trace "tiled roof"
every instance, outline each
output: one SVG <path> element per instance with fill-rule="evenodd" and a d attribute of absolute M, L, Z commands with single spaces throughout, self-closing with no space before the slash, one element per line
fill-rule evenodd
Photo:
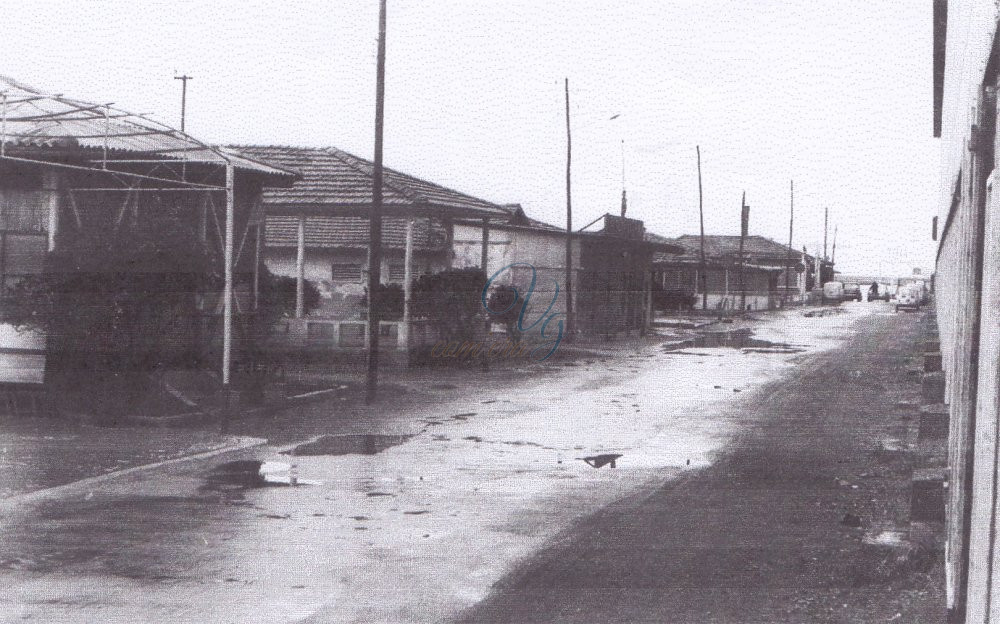
<path fill-rule="evenodd" d="M 241 153 L 300 173 L 302 178 L 288 188 L 266 190 L 264 194 L 265 207 L 310 207 L 321 212 L 326 209 L 351 208 L 367 209 L 372 203 L 372 189 L 373 163 L 334 148 L 307 148 L 272 146 L 233 146 Z M 390 214 L 394 208 L 428 216 L 480 217 L 487 216 L 505 217 L 508 213 L 499 205 L 384 167 L 383 204 Z"/>
<path fill-rule="evenodd" d="M 306 220 L 305 243 L 308 248 L 367 249 L 369 241 L 368 219 L 358 217 L 308 216 Z M 266 217 L 265 244 L 270 247 L 297 247 L 298 229 L 297 217 L 289 216 L 271 215 Z M 427 219 L 415 219 L 413 245 L 415 250 L 426 251 L 445 250 L 447 237 L 444 227 Z M 385 217 L 382 224 L 382 241 L 384 249 L 405 249 L 406 218 Z"/>
<path fill-rule="evenodd" d="M 756 235 L 750 235 L 745 238 L 744 245 L 744 254 L 752 258 L 760 258 L 765 257 L 783 259 L 788 256 L 798 259 L 802 258 L 800 250 L 791 249 L 787 246 L 762 236 Z M 705 235 L 705 253 L 707 257 L 739 256 L 740 235 Z M 700 255 L 700 235 L 682 235 L 676 239 L 678 243 Z"/>
<path fill-rule="evenodd" d="M 114 107 L 99 105 L 57 95 L 49 95 L 10 78 L 0 75 L 0 93 L 6 98 L 3 142 L 8 152 L 20 148 L 65 149 L 85 150 L 92 153 L 88 157 L 103 154 L 106 145 L 109 154 L 128 153 L 132 158 L 137 152 L 153 158 L 207 162 L 223 165 L 229 160 L 239 169 L 289 178 L 294 177 L 293 172 L 271 166 L 248 157 L 215 148 L 168 126 Z"/>

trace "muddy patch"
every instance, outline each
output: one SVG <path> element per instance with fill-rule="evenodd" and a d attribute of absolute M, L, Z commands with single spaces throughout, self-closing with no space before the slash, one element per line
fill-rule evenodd
<path fill-rule="evenodd" d="M 350 454 L 374 455 L 394 446 L 402 444 L 411 438 L 412 434 L 401 435 L 381 434 L 355 434 L 351 435 L 326 435 L 310 442 L 304 443 L 281 453 L 286 455 L 301 456 L 348 455 Z"/>

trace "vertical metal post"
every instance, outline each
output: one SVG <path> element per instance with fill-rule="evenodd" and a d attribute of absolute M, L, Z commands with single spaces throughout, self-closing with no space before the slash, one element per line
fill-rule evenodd
<path fill-rule="evenodd" d="M 489 257 L 489 241 L 490 231 L 488 218 L 482 218 L 481 265 L 485 277 L 489 277 L 488 261 Z M 484 310 L 485 314 L 484 329 L 484 341 L 482 347 L 482 367 L 483 371 L 489 371 L 489 360 L 488 356 L 492 322 L 488 312 Z"/>
<path fill-rule="evenodd" d="M 369 222 L 368 285 L 368 356 L 366 382 L 366 403 L 370 404 L 375 400 L 377 391 L 380 308 L 375 304 L 381 283 L 381 257 L 383 184 L 383 146 L 386 22 L 386 0 L 380 0 L 379 35 L 377 55 L 376 106 L 373 181 L 373 199 Z"/>
<path fill-rule="evenodd" d="M 223 295 L 223 358 L 222 373 L 223 383 L 227 391 L 231 380 L 231 364 L 233 313 L 233 260 L 234 238 L 234 166 L 230 163 L 226 163 L 226 215 L 225 219 L 224 274 L 225 283 Z"/>
<path fill-rule="evenodd" d="M 5 148 L 7 140 L 7 111 L 8 97 L 5 92 L 2 96 L 2 116 L 2 120 L 0 120 L 0 156 L 5 156 Z"/>
<path fill-rule="evenodd" d="M 297 246 L 296 269 L 296 302 L 295 317 L 301 319 L 304 315 L 304 297 L 305 281 L 304 277 L 305 267 L 305 232 L 306 218 L 304 214 L 300 214 L 298 218 L 297 227 Z"/>
<path fill-rule="evenodd" d="M 566 267 L 565 283 L 566 289 L 566 339 L 572 340 L 574 333 L 572 267 L 572 249 L 573 243 L 572 216 L 571 185 L 571 162 L 572 152 L 570 118 L 570 103 L 568 85 L 568 78 L 565 78 L 565 99 L 567 144 L 566 175 L 566 204 L 567 208 L 565 261 Z"/>
<path fill-rule="evenodd" d="M 738 276 L 739 286 L 741 294 L 740 299 L 740 314 L 746 312 L 746 289 L 744 271 L 744 266 L 745 262 L 744 255 L 745 240 L 748 235 L 749 221 L 749 208 L 745 202 L 745 193 L 744 191 L 741 202 L 741 233 L 739 247 L 739 272 Z"/>
<path fill-rule="evenodd" d="M 103 142 L 102 165 L 102 169 L 107 169 L 107 161 L 109 145 L 110 123 L 109 108 L 106 104 L 104 107 L 104 133 Z"/>
<path fill-rule="evenodd" d="M 700 154 L 700 146 L 696 146 L 698 176 L 699 198 L 700 236 L 700 256 L 701 278 L 705 282 L 701 285 L 703 293 L 702 299 L 703 303 L 702 310 L 707 310 L 707 276 L 705 252 L 704 246 L 705 240 L 703 210 L 703 199 L 701 169 Z M 696 289 L 699 284 L 696 283 Z"/>
<path fill-rule="evenodd" d="M 786 267 L 785 271 L 786 275 L 785 286 L 785 290 L 783 294 L 782 301 L 786 301 L 790 287 L 790 281 L 792 250 L 794 211 L 794 181 L 790 181 L 790 211 L 789 234 L 789 239 L 786 257 Z"/>
<path fill-rule="evenodd" d="M 255 237 L 255 256 L 253 281 L 253 308 L 256 312 L 259 308 L 260 290 L 260 273 L 262 250 L 262 241 L 265 224 L 263 222 L 256 224 Z"/>
<path fill-rule="evenodd" d="M 403 292 L 404 296 L 403 305 L 403 325 L 405 333 L 405 338 L 403 346 L 408 354 L 411 343 L 411 308 L 410 310 L 412 295 L 412 261 L 413 247 L 414 219 L 412 218 L 407 221 L 404 257 L 404 279 Z"/>

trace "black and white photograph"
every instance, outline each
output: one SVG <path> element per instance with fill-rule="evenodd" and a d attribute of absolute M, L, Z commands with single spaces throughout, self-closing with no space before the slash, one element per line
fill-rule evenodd
<path fill-rule="evenodd" d="M 0 358 L 0 623 L 105 624 L 1000 624 L 1000 341 L 1000 196 L 992 193 L 1000 154 L 1000 0 L 551 0 L 8 0 L 0 15 Z"/>

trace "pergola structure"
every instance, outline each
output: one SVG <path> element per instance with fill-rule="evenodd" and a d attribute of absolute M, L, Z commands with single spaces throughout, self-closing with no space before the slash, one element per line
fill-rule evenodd
<path fill-rule="evenodd" d="M 0 165 L 41 167 L 45 187 L 62 192 L 77 228 L 83 228 L 80 206 L 82 194 L 97 193 L 123 195 L 114 225 L 116 229 L 131 217 L 137 220 L 142 194 L 201 193 L 202 237 L 207 242 L 210 220 L 214 222 L 224 264 L 222 352 L 221 372 L 223 385 L 228 387 L 231 378 L 234 299 L 234 265 L 244 251 L 252 221 L 249 211 L 239 233 L 236 226 L 237 201 L 247 201 L 259 212 L 259 191 L 254 198 L 237 191 L 236 177 L 238 169 L 251 185 L 291 184 L 297 174 L 240 155 L 237 151 L 211 146 L 142 114 L 131 113 L 109 103 L 94 103 L 42 92 L 5 77 L 0 77 Z M 59 205 L 52 205 L 48 215 L 49 252 L 54 249 L 60 218 Z M 256 262 L 254 273 L 255 306 L 259 279 Z M 219 204 L 224 212 L 224 226 L 219 223 Z M 261 251 L 257 235 L 257 255 Z"/>

